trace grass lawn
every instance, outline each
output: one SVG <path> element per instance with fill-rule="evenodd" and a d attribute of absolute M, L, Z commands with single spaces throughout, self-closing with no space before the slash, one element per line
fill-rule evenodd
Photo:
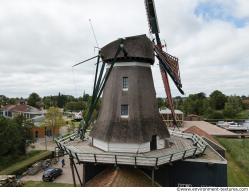
<path fill-rule="evenodd" d="M 18 158 L 12 158 L 9 163 L 5 163 L 5 165 L 0 167 L 3 168 L 3 167 L 5 168 L 0 171 L 0 175 L 8 175 L 15 174 L 20 170 L 25 169 L 29 166 L 30 166 L 36 162 L 47 157 L 51 155 L 51 152 L 49 151 L 33 151 L 24 156 L 22 156 Z M 1 164 L 1 160 L 4 161 L 6 160 L 1 159 L 0 162 Z"/>
<path fill-rule="evenodd" d="M 226 158 L 228 161 L 228 186 L 233 187 L 238 186 L 249 186 L 249 139 L 240 139 L 220 138 L 215 138 L 227 149 Z"/>
<path fill-rule="evenodd" d="M 24 183 L 24 187 L 74 187 L 73 184 L 58 183 L 50 182 L 46 182 L 32 181 L 28 181 Z"/>
<path fill-rule="evenodd" d="M 238 115 L 237 113 L 236 118 L 241 119 L 248 119 L 249 117 L 249 111 L 248 110 L 245 110 L 241 111 Z"/>

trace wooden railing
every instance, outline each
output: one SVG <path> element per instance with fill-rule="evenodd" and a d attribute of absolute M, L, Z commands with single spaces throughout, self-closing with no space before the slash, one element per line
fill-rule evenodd
<path fill-rule="evenodd" d="M 178 131 L 170 131 L 171 135 L 188 139 L 191 139 L 193 143 L 193 147 L 191 147 L 185 150 L 170 153 L 170 154 L 152 157 L 145 156 L 142 154 L 137 154 L 131 155 L 133 154 L 110 153 L 106 152 L 107 153 L 83 153 L 73 146 L 66 146 L 65 143 L 69 142 L 71 138 L 75 136 L 75 134 L 65 137 L 67 138 L 62 138 L 56 141 L 57 145 L 67 153 L 78 161 L 78 163 L 93 163 L 98 164 L 96 163 L 109 164 L 124 165 L 145 166 L 156 167 L 165 164 L 195 156 L 204 153 L 208 144 L 199 136 L 194 134 L 183 133 Z"/>

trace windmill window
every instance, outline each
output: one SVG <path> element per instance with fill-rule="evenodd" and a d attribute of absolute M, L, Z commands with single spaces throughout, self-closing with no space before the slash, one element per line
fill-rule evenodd
<path fill-rule="evenodd" d="M 129 109 L 128 105 L 121 105 L 121 117 L 124 118 L 128 118 L 129 114 Z"/>
<path fill-rule="evenodd" d="M 123 91 L 128 91 L 128 77 L 123 77 Z"/>

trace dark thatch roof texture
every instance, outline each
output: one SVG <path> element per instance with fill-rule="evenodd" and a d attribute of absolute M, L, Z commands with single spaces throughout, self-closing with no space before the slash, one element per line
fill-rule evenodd
<path fill-rule="evenodd" d="M 121 52 L 118 56 L 118 62 L 132 62 L 130 61 L 146 62 L 152 64 L 154 64 L 155 57 L 154 56 L 153 46 L 151 40 L 145 35 L 139 35 L 141 36 L 137 36 L 129 37 L 125 38 L 123 42 L 125 51 L 127 52 L 127 56 L 126 58 L 124 52 Z M 107 45 L 101 49 L 102 60 L 107 63 L 110 63 L 114 58 L 121 41 L 123 40 L 119 39 L 117 40 L 112 42 Z"/>

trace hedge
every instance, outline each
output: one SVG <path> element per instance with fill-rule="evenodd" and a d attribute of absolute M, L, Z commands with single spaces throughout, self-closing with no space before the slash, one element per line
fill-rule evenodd
<path fill-rule="evenodd" d="M 0 175 L 20 175 L 25 171 L 32 165 L 38 161 L 46 159 L 52 157 L 52 152 L 50 151 L 41 151 L 41 152 L 29 158 L 16 163 L 12 165 L 1 171 L 0 170 Z"/>

